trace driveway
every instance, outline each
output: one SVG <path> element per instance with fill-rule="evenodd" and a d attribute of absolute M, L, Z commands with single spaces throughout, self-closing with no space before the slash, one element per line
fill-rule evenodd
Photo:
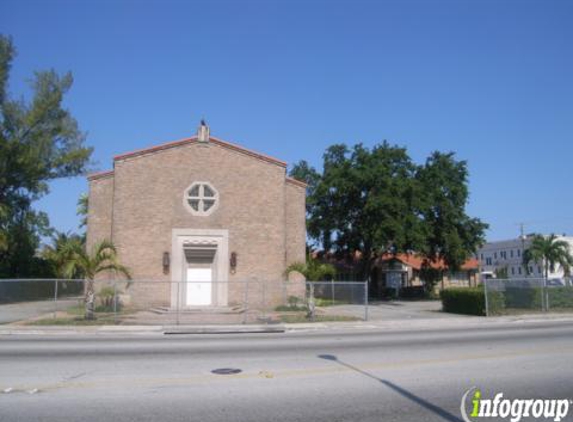
<path fill-rule="evenodd" d="M 0 305 L 0 324 L 6 324 L 37 317 L 56 311 L 56 305 L 58 310 L 62 310 L 78 304 L 78 299 L 70 298 L 59 299 L 56 304 L 53 299 L 40 301 L 12 303 Z"/>
<path fill-rule="evenodd" d="M 441 311 L 442 306 L 440 301 L 420 300 L 422 301 L 382 301 L 369 303 L 368 310 L 368 316 L 370 321 L 399 321 L 415 319 L 444 319 L 465 317 L 463 315 L 446 313 Z M 324 308 L 321 308 L 325 314 L 336 315 L 350 315 L 359 318 L 364 318 L 364 305 L 338 305 Z"/>

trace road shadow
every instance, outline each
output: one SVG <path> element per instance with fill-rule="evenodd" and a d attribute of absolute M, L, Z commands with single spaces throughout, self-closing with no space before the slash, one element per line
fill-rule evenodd
<path fill-rule="evenodd" d="M 442 408 L 424 399 L 401 387 L 388 380 L 382 379 L 375 376 L 352 365 L 338 359 L 335 355 L 322 354 L 317 356 L 322 359 L 338 363 L 338 364 L 379 382 L 395 392 L 448 421 L 455 422 L 464 422 L 462 419 Z"/>

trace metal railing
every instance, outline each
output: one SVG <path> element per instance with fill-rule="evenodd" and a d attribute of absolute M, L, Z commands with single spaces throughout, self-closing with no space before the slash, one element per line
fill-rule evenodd
<path fill-rule="evenodd" d="M 108 280 L 93 280 L 93 298 L 86 295 L 89 285 L 86 280 L 40 279 L 0 279 L 0 324 L 62 325 L 107 324 L 132 325 L 158 325 L 275 324 L 283 322 L 340 321 L 368 320 L 368 282 L 313 282 L 276 280 L 208 281 Z"/>
<path fill-rule="evenodd" d="M 570 280 L 564 279 L 524 278 L 518 279 L 488 279 L 483 281 L 485 298 L 486 315 L 490 316 L 497 315 L 509 315 L 529 313 L 556 312 L 573 312 L 573 286 Z"/>

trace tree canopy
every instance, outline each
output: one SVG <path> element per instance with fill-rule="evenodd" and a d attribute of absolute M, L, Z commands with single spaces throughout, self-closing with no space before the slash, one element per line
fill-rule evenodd
<path fill-rule="evenodd" d="M 423 165 L 416 165 L 403 147 L 392 145 L 385 141 L 370 149 L 359 143 L 351 148 L 343 144 L 334 144 L 324 152 L 322 173 L 302 161 L 296 164 L 290 172 L 291 176 L 305 181 L 309 185 L 307 195 L 307 226 L 309 238 L 326 251 L 332 251 L 339 254 L 351 254 L 355 251 L 361 251 L 363 258 L 362 276 L 368 277 L 371 261 L 380 253 L 416 252 L 424 256 L 429 262 L 442 260 L 452 269 L 458 269 L 468 257 L 475 252 L 484 239 L 485 223 L 466 214 L 466 207 L 469 197 L 467 162 L 457 161 L 453 153 L 434 152 Z"/>
<path fill-rule="evenodd" d="M 35 72 L 31 82 L 32 98 L 28 103 L 23 99 L 12 99 L 9 95 L 8 82 L 11 65 L 16 52 L 10 38 L 0 35 L 0 244 L 0 276 L 11 277 L 37 275 L 34 263 L 34 256 L 41 237 L 51 234 L 47 214 L 32 209 L 32 203 L 49 192 L 49 181 L 60 178 L 77 176 L 84 173 L 93 149 L 84 145 L 85 138 L 72 114 L 63 105 L 64 96 L 72 86 L 73 79 L 70 73 L 59 75 L 53 70 Z"/>

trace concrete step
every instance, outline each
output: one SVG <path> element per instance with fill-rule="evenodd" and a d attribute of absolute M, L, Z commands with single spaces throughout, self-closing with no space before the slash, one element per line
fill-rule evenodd
<path fill-rule="evenodd" d="M 177 309 L 166 307 L 156 307 L 151 309 L 148 311 L 158 315 L 174 315 L 178 313 L 181 315 L 206 314 L 240 314 L 245 312 L 245 309 L 241 307 L 233 307 L 235 308 L 227 307 L 189 307 Z"/>

